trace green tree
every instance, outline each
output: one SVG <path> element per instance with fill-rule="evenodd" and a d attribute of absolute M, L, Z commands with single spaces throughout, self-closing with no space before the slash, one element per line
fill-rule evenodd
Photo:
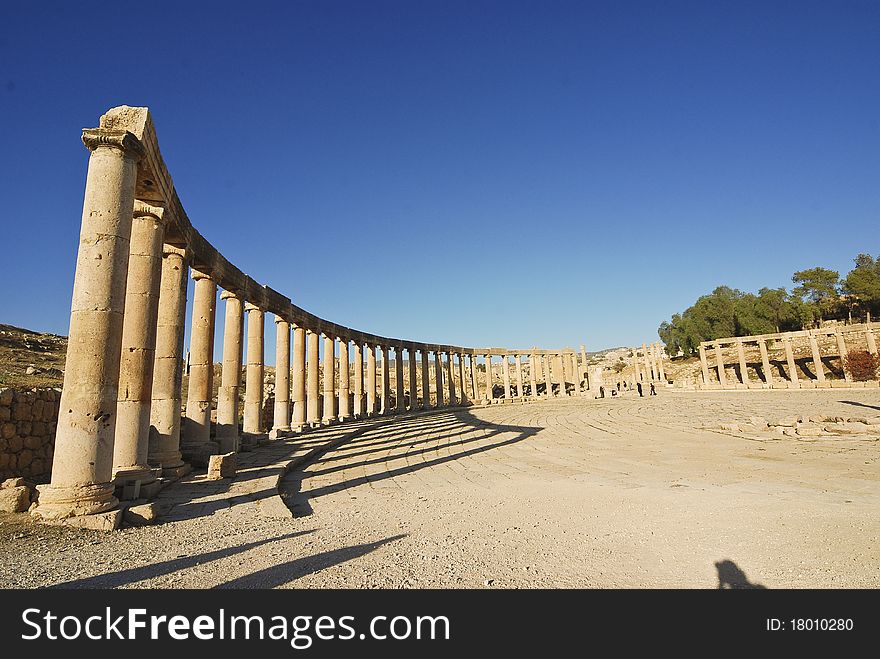
<path fill-rule="evenodd" d="M 801 298 L 814 306 L 813 316 L 821 319 L 834 314 L 839 305 L 838 287 L 840 279 L 839 271 L 816 267 L 796 272 L 792 275 L 792 281 L 799 285 L 793 290 L 793 294 Z"/>
<path fill-rule="evenodd" d="M 844 292 L 851 296 L 858 307 L 864 310 L 875 312 L 880 308 L 880 257 L 876 260 L 868 254 L 860 254 L 854 259 L 855 268 L 847 274 L 842 285 Z"/>

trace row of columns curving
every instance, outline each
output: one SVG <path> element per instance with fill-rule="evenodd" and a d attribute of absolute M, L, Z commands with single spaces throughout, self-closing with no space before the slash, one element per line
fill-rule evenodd
<path fill-rule="evenodd" d="M 155 199 L 156 179 L 167 174 L 156 147 L 146 138 L 151 125 L 146 109 L 123 106 L 102 117 L 102 127 L 83 130 L 83 141 L 90 151 L 72 303 L 65 379 L 61 398 L 51 482 L 41 486 L 34 514 L 48 520 L 72 519 L 118 511 L 118 498 L 150 497 L 166 478 L 187 474 L 190 463 L 204 463 L 210 455 L 238 450 L 243 436 L 264 434 L 265 315 L 270 312 L 260 297 L 227 285 L 219 296 L 224 305 L 222 363 L 214 427 L 212 413 L 217 292 L 224 280 L 202 255 L 207 243 L 190 228 L 174 192 L 172 201 Z M 351 419 L 501 399 L 539 398 L 538 380 L 544 381 L 544 396 L 575 394 L 588 388 L 586 351 L 581 345 L 581 361 L 574 351 L 467 349 L 389 340 L 354 331 L 333 331 L 340 326 L 316 318 L 314 324 L 278 311 L 276 305 L 276 380 L 272 437 Z M 185 414 L 182 393 L 188 274 L 194 280 Z M 147 128 L 142 136 L 113 126 L 133 116 Z M 239 425 L 242 358 L 246 359 L 243 422 Z M 478 358 L 483 358 L 485 374 L 482 389 L 478 377 Z M 390 380 L 392 351 L 395 363 L 394 399 Z M 522 357 L 528 355 L 528 383 Z M 164 189 L 174 191 L 168 177 Z M 247 317 L 247 346 L 243 345 Z"/>

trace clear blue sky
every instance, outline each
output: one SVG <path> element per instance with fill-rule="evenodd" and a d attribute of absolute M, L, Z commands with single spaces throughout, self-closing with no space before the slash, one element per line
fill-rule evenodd
<path fill-rule="evenodd" d="M 321 316 L 379 334 L 464 345 L 609 347 L 655 340 L 657 325 L 721 283 L 750 291 L 765 286 L 791 286 L 792 271 L 818 265 L 848 271 L 857 252 L 876 253 L 880 194 L 880 2 L 552 2 L 407 1 L 388 2 L 167 3 L 7 2 L 0 25 L 0 185 L 4 191 L 0 240 L 0 322 L 66 334 L 88 151 L 79 143 L 79 129 L 94 126 L 105 109 L 121 104 L 150 106 L 166 160 L 189 216 L 206 237 L 243 270 Z M 267 353 L 273 358 L 274 324 L 267 321 Z"/>

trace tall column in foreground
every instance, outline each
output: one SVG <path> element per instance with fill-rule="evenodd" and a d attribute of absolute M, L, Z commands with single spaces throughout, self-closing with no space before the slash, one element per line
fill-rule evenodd
<path fill-rule="evenodd" d="M 428 350 L 423 347 L 420 352 L 421 358 L 422 380 L 423 399 L 422 406 L 425 410 L 430 409 L 430 387 L 429 364 Z"/>
<path fill-rule="evenodd" d="M 39 503 L 33 514 L 47 518 L 60 518 L 101 513 L 114 509 L 119 501 L 113 496 L 112 473 L 123 321 L 137 164 L 144 154 L 142 145 L 130 132 L 102 129 L 83 130 L 83 140 L 90 152 L 73 294 L 64 382 L 57 425 L 51 483 L 39 487 Z M 112 526 L 118 525 L 120 513 L 113 513 Z"/>
<path fill-rule="evenodd" d="M 403 356 L 403 348 L 399 345 L 395 347 L 395 375 L 396 397 L 396 403 L 395 407 L 398 413 L 405 411 L 404 377 Z"/>
<path fill-rule="evenodd" d="M 245 310 L 248 316 L 247 359 L 243 431 L 250 434 L 262 434 L 264 430 L 263 413 L 264 351 L 264 310 L 254 304 L 246 303 Z"/>
<path fill-rule="evenodd" d="M 239 447 L 239 393 L 241 378 L 243 327 L 243 299 L 233 292 L 225 290 L 220 296 L 225 302 L 225 317 L 223 347 L 223 358 L 221 374 L 221 382 L 218 393 L 217 423 L 215 436 L 222 453 L 237 451 Z"/>
<path fill-rule="evenodd" d="M 218 450 L 218 445 L 210 440 L 213 374 L 213 352 L 216 303 L 216 283 L 209 275 L 193 268 L 192 277 L 195 281 L 190 344 L 190 364 L 188 392 L 182 449 L 183 454 L 196 464 L 207 464 L 208 456 Z"/>
<path fill-rule="evenodd" d="M 322 422 L 325 424 L 332 424 L 336 419 L 335 368 L 335 339 L 332 335 L 325 333 L 324 344 L 323 377 L 323 417 Z"/>
<path fill-rule="evenodd" d="M 352 415 L 350 401 L 350 371 L 349 348 L 349 339 L 340 336 L 339 349 L 339 406 L 338 417 L 341 422 L 350 419 Z"/>
<path fill-rule="evenodd" d="M 148 464 L 163 468 L 163 477 L 177 477 L 187 473 L 190 467 L 183 462 L 180 449 L 183 355 L 187 287 L 186 282 L 188 269 L 185 250 L 166 244 L 163 249 L 162 268 L 152 395 Z"/>
<path fill-rule="evenodd" d="M 357 337 L 354 342 L 354 384 L 353 388 L 354 410 L 354 416 L 359 419 L 363 417 L 365 412 L 364 401 L 364 374 L 363 351 L 363 340 Z"/>
<path fill-rule="evenodd" d="M 377 391 L 376 387 L 377 375 L 376 352 L 376 345 L 370 342 L 367 346 L 367 362 L 366 385 L 366 415 L 370 417 L 376 415 L 377 411 Z"/>
<path fill-rule="evenodd" d="M 273 418 L 273 428 L 270 435 L 274 439 L 286 434 L 291 430 L 290 423 L 290 324 L 285 320 L 276 316 L 275 320 L 276 326 L 276 354 L 274 403 Z"/>
<path fill-rule="evenodd" d="M 319 339 L 318 333 L 309 328 L 307 335 L 307 424 L 312 427 L 320 426 L 321 420 L 319 412 Z"/>
<path fill-rule="evenodd" d="M 293 389 L 292 393 L 293 403 L 293 416 L 292 429 L 298 432 L 303 430 L 306 424 L 306 331 L 301 325 L 296 325 L 293 330 L 293 366 L 292 371 Z"/>

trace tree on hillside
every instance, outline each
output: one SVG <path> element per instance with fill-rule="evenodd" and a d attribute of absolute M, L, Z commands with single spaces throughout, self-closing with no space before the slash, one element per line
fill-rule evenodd
<path fill-rule="evenodd" d="M 840 277 L 839 272 L 821 267 L 817 267 L 796 272 L 792 275 L 792 281 L 799 285 L 793 290 L 793 294 L 801 298 L 813 306 L 819 320 L 834 314 L 839 305 L 838 288 Z"/>
<path fill-rule="evenodd" d="M 802 327 L 798 307 L 803 305 L 799 298 L 793 298 L 783 287 L 772 289 L 766 287 L 759 290 L 755 303 L 756 312 L 761 318 L 766 319 L 774 328 L 764 333 L 791 331 Z"/>
<path fill-rule="evenodd" d="M 860 254 L 854 259 L 855 268 L 849 272 L 843 282 L 842 287 L 845 292 L 853 297 L 856 304 L 859 308 L 876 314 L 880 306 L 880 257 L 876 260 L 868 254 Z"/>

